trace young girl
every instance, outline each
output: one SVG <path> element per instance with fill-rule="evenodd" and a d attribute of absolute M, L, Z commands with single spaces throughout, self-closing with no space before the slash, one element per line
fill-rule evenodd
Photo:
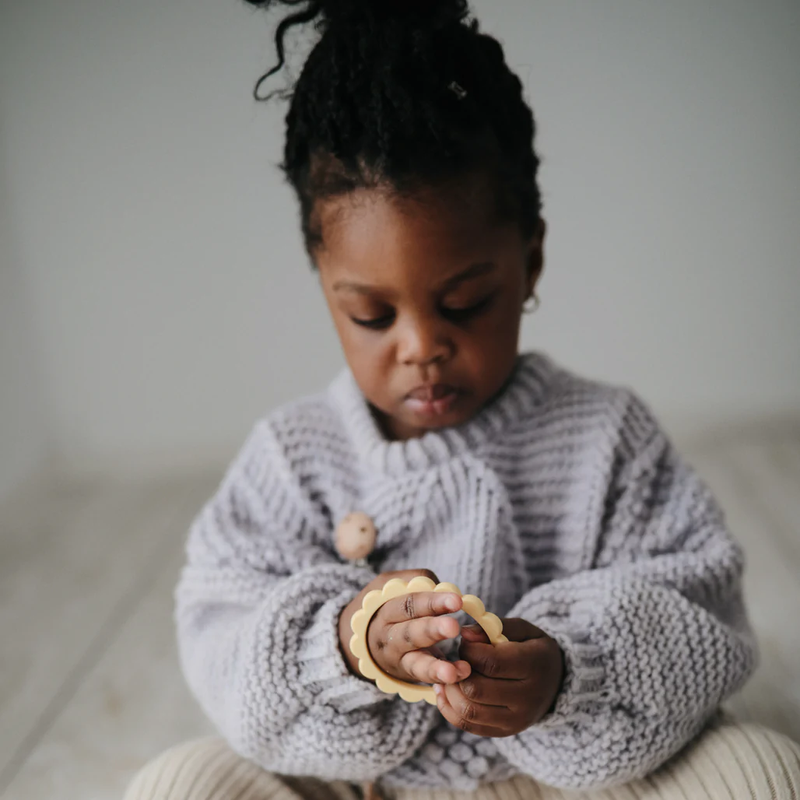
<path fill-rule="evenodd" d="M 193 743 L 169 752 L 144 769 L 129 790 L 130 799 L 355 798 L 368 781 L 387 797 L 555 798 L 559 787 L 586 789 L 629 783 L 612 797 L 788 797 L 798 783 L 798 748 L 781 736 L 717 717 L 717 708 L 753 671 L 757 654 L 741 598 L 742 556 L 707 489 L 679 457 L 635 394 L 575 377 L 540 354 L 518 355 L 520 316 L 535 301 L 544 243 L 532 114 L 497 42 L 467 19 L 466 0 L 284 0 L 292 9 L 276 34 L 281 67 L 284 35 L 294 24 L 315 23 L 322 32 L 294 89 L 288 116 L 284 170 L 299 199 L 304 236 L 350 368 L 325 392 L 283 408 L 259 422 L 219 489 L 193 526 L 176 601 L 180 654 L 189 686 L 225 739 Z M 380 669 L 400 680 L 436 684 L 438 707 L 385 694 L 361 675 L 349 645 L 351 619 L 369 590 L 420 574 L 456 584 L 501 617 L 508 642 L 494 645 L 474 626 L 462 626 L 461 596 L 451 592 L 408 594 L 383 605 L 368 629 L 368 647 Z M 365 560 L 349 561 L 336 527 L 356 512 L 366 538 Z M 448 658 L 446 642 L 461 634 L 460 648 Z"/>

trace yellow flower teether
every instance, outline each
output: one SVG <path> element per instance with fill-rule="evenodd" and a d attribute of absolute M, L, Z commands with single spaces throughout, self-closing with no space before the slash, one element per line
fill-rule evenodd
<path fill-rule="evenodd" d="M 365 596 L 361 609 L 354 614 L 351 620 L 352 637 L 349 642 L 350 650 L 358 660 L 358 669 L 364 677 L 374 680 L 379 689 L 388 694 L 399 694 L 401 698 L 409 702 L 424 700 L 432 705 L 436 705 L 436 696 L 432 686 L 414 684 L 398 680 L 383 672 L 373 660 L 367 644 L 367 629 L 372 618 L 385 603 L 401 595 L 431 591 L 453 593 L 462 597 L 463 610 L 473 618 L 486 633 L 493 644 L 509 641 L 502 633 L 502 623 L 499 617 L 487 611 L 481 600 L 476 595 L 463 595 L 453 583 L 441 583 L 437 585 L 427 577 L 417 576 L 407 583 L 398 577 L 389 581 L 379 590 L 373 590 Z"/>

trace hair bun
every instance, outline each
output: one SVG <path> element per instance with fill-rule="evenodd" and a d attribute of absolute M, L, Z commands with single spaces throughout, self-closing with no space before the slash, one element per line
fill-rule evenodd
<path fill-rule="evenodd" d="M 282 6 L 290 7 L 295 9 L 291 16 L 292 24 L 299 24 L 321 18 L 327 24 L 358 24 L 368 20 L 383 23 L 393 21 L 406 23 L 412 26 L 420 25 L 437 27 L 450 22 L 461 22 L 469 13 L 468 0 L 245 0 L 249 5 L 269 10 Z"/>
<path fill-rule="evenodd" d="M 369 39 L 379 26 L 393 27 L 398 24 L 407 28 L 433 31 L 451 24 L 460 24 L 467 18 L 469 11 L 468 0 L 243 0 L 249 5 L 269 12 L 283 6 L 293 10 L 278 23 L 274 39 L 279 61 L 259 79 L 254 90 L 254 95 L 258 100 L 261 85 L 285 65 L 285 36 L 290 29 L 303 25 L 312 24 L 319 28 L 338 31 L 341 36 L 349 36 L 351 32 L 363 32 Z"/>
<path fill-rule="evenodd" d="M 406 23 L 410 25 L 428 24 L 437 25 L 449 22 L 461 22 L 468 14 L 468 0 L 317 0 L 325 18 L 330 22 L 346 21 L 351 23 L 366 19 L 382 22 L 393 21 Z"/>

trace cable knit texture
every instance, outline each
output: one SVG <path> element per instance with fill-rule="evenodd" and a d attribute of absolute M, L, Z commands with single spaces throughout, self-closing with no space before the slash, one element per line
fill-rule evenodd
<path fill-rule="evenodd" d="M 405 442 L 385 441 L 351 375 L 345 371 L 325 393 L 287 406 L 259 422 L 216 493 L 190 531 L 187 562 L 178 587 L 176 615 L 181 658 L 187 680 L 208 715 L 237 751 L 273 772 L 355 781 L 380 778 L 387 786 L 468 789 L 520 773 L 559 787 L 598 787 L 647 775 L 696 735 L 721 702 L 742 685 L 755 667 L 756 651 L 741 599 L 742 555 L 706 487 L 676 453 L 641 401 L 628 391 L 579 379 L 538 353 L 521 357 L 506 391 L 468 423 Z M 348 672 L 338 646 L 337 621 L 341 609 L 379 572 L 422 567 L 478 596 L 499 616 L 526 618 L 556 639 L 565 653 L 566 679 L 553 713 L 517 736 L 487 740 L 453 728 L 428 704 L 408 704 Z M 368 568 L 343 563 L 332 544 L 336 522 L 352 511 L 364 511 L 376 521 L 379 539 Z"/>

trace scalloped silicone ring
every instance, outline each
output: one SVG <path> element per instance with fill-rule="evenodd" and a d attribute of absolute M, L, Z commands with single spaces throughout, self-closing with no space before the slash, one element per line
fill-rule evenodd
<path fill-rule="evenodd" d="M 462 595 L 457 586 L 444 582 L 437 585 L 430 579 L 424 576 L 417 576 L 407 583 L 398 577 L 389 581 L 379 590 L 373 590 L 366 595 L 359 610 L 351 618 L 352 636 L 349 643 L 351 652 L 358 660 L 358 669 L 364 677 L 374 680 L 379 689 L 388 694 L 399 694 L 402 699 L 413 703 L 423 700 L 436 706 L 436 696 L 433 686 L 413 684 L 395 679 L 381 670 L 373 659 L 367 645 L 367 629 L 372 618 L 385 603 L 401 595 L 431 591 L 453 593 L 462 597 L 463 610 L 477 622 L 493 644 L 509 641 L 502 633 L 503 626 L 500 618 L 486 610 L 482 601 L 475 595 Z"/>

